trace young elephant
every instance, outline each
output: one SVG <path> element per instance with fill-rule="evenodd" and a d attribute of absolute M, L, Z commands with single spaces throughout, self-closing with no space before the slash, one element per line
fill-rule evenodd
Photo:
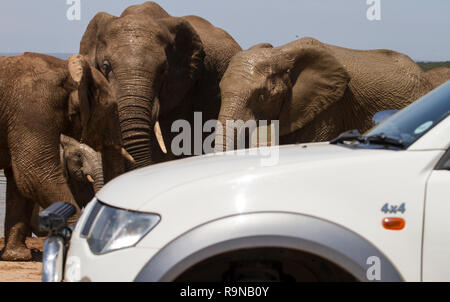
<path fill-rule="evenodd" d="M 366 130 L 372 126 L 371 118 L 376 112 L 389 109 L 401 109 L 429 91 L 432 87 L 420 67 L 407 56 L 390 50 L 353 50 L 326 44 L 312 38 L 303 38 L 279 47 L 263 44 L 241 52 L 233 57 L 220 83 L 222 102 L 218 120 L 224 128 L 222 135 L 219 130 L 216 139 L 216 150 L 221 151 L 235 148 L 235 135 L 242 139 L 243 127 L 226 127 L 226 120 L 256 121 L 265 120 L 279 120 L 280 143 L 285 144 L 297 142 L 327 141 L 350 129 Z M 243 143 L 237 142 L 241 147 Z"/>
<path fill-rule="evenodd" d="M 65 135 L 61 135 L 61 145 L 60 149 L 61 155 L 61 161 L 66 179 L 78 205 L 82 208 L 93 198 L 95 193 L 99 191 L 103 187 L 104 183 L 102 160 L 101 153 L 94 150 L 91 147 Z"/>
<path fill-rule="evenodd" d="M 77 207 L 77 213 L 69 222 L 74 223 L 79 215 L 79 209 L 64 176 L 59 153 L 60 135 L 65 134 L 82 141 L 109 158 L 109 163 L 116 162 L 104 173 L 110 178 L 121 173 L 124 163 L 116 159 L 121 155 L 122 146 L 118 117 L 117 103 L 108 83 L 101 73 L 91 67 L 81 55 L 73 55 L 66 61 L 49 56 L 33 53 L 25 53 L 16 57 L 4 57 L 0 59 L 0 169 L 4 169 L 7 180 L 7 193 L 5 227 L 6 242 L 2 260 L 30 260 L 32 255 L 25 245 L 25 237 L 29 232 L 29 227 L 34 201 L 44 209 L 56 201 L 68 202 Z"/>
<path fill-rule="evenodd" d="M 101 153 L 94 150 L 86 144 L 81 143 L 74 139 L 61 134 L 60 156 L 65 178 L 74 197 L 79 207 L 83 208 L 103 186 L 104 182 Z M 31 223 L 31 229 L 34 234 L 41 236 L 47 235 L 39 231 L 39 219 L 38 214 L 41 209 L 37 203 L 35 203 Z"/>

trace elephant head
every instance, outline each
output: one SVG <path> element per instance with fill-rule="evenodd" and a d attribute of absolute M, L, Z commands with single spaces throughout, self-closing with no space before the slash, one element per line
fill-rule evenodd
<path fill-rule="evenodd" d="M 142 5 L 133 6 L 124 11 L 119 18 L 105 13 L 98 13 L 89 24 L 80 44 L 80 53 L 87 57 L 92 66 L 96 66 L 110 83 L 118 99 L 119 118 L 123 142 L 126 149 L 136 161 L 132 168 L 146 166 L 153 163 L 156 152 L 163 154 L 158 148 L 154 148 L 160 130 L 158 121 L 160 117 L 181 106 L 182 101 L 196 82 L 203 65 L 204 54 L 202 41 L 192 26 L 182 18 L 171 17 L 155 3 L 149 2 Z M 164 141 L 158 140 L 161 150 L 165 150 Z"/>
<path fill-rule="evenodd" d="M 104 183 L 102 163 L 102 157 L 100 152 L 97 152 L 87 145 L 79 142 L 72 138 L 62 135 L 61 136 L 61 145 L 60 149 L 61 159 L 66 178 L 70 186 L 72 181 L 87 185 L 89 183 L 93 185 L 94 192 L 98 192 L 103 187 Z"/>
<path fill-rule="evenodd" d="M 246 122 L 252 120 L 258 121 L 265 120 L 279 120 L 279 136 L 289 134 L 300 129 L 338 100 L 342 98 L 351 78 L 345 69 L 325 46 L 313 39 L 301 39 L 280 47 L 273 48 L 270 44 L 259 44 L 246 51 L 241 52 L 233 57 L 220 83 L 222 102 L 218 121 L 223 127 L 223 132 L 216 135 L 216 152 L 235 148 L 237 138 L 242 139 L 242 129 L 227 126 L 227 120 L 235 121 L 240 120 Z"/>

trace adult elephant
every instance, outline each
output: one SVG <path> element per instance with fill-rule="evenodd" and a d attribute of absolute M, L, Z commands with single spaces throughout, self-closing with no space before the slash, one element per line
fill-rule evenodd
<path fill-rule="evenodd" d="M 408 56 L 389 50 L 355 50 L 329 45 L 312 38 L 303 38 L 279 47 L 263 44 L 237 54 L 232 60 L 220 84 L 222 99 L 219 121 L 224 127 L 224 131 L 216 135 L 216 151 L 228 150 L 244 145 L 236 136 L 242 139 L 245 127 L 235 127 L 230 124 L 226 127 L 226 121 L 279 120 L 280 144 L 299 142 L 328 141 L 346 130 L 353 129 L 364 131 L 371 127 L 371 117 L 378 111 L 389 109 L 401 109 L 423 95 L 432 88 L 421 69 Z"/>
<path fill-rule="evenodd" d="M 25 53 L 19 56 L 0 59 L 0 169 L 4 169 L 7 180 L 6 214 L 5 225 L 6 245 L 2 255 L 2 260 L 30 260 L 32 255 L 25 245 L 25 238 L 29 231 L 29 224 L 34 202 L 45 208 L 57 201 L 72 203 L 77 209 L 77 214 L 69 220 L 73 224 L 79 215 L 79 208 L 64 177 L 60 159 L 60 135 L 65 134 L 80 140 L 110 158 L 110 162 L 115 164 L 108 173 L 108 178 L 124 169 L 123 164 L 118 159 L 122 155 L 127 155 L 122 146 L 118 118 L 118 112 L 116 99 L 106 80 L 100 72 L 90 66 L 82 56 L 76 54 L 65 61 L 49 56 L 33 53 Z"/>
<path fill-rule="evenodd" d="M 173 121 L 181 119 L 189 121 L 193 125 L 194 112 L 202 112 L 204 120 L 216 119 L 220 108 L 220 96 L 219 83 L 231 59 L 241 48 L 228 33 L 197 16 L 172 17 L 157 4 L 153 2 L 147 2 L 143 4 L 129 7 L 118 18 L 103 12 L 97 14 L 89 24 L 80 44 L 80 53 L 88 57 L 92 65 L 97 67 L 106 77 L 114 89 L 118 98 L 120 124 L 125 148 L 137 162 L 131 168 L 141 167 L 172 158 L 176 155 L 171 145 L 174 134 L 170 132 Z M 158 145 L 157 137 L 163 138 Z M 157 134 L 162 131 L 162 136 Z"/>

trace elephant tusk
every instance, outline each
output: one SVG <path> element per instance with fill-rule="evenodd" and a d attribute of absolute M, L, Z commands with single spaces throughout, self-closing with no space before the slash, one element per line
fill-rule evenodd
<path fill-rule="evenodd" d="M 155 135 L 157 139 L 159 145 L 163 153 L 167 154 L 167 151 L 162 134 L 159 122 L 158 120 L 155 124 L 154 129 Z"/>
<path fill-rule="evenodd" d="M 122 147 L 120 152 L 123 157 L 127 160 L 133 164 L 135 164 L 135 161 L 133 157 L 123 148 Z"/>
<path fill-rule="evenodd" d="M 90 183 L 94 183 L 95 182 L 91 175 L 88 174 L 86 177 L 87 179 Z"/>

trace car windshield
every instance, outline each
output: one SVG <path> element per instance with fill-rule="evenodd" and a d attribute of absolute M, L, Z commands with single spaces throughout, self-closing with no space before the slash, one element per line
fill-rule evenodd
<path fill-rule="evenodd" d="M 393 115 L 381 123 L 364 134 L 364 137 L 385 137 L 401 142 L 404 149 L 408 148 L 412 144 L 430 130 L 442 120 L 450 113 L 450 80 L 447 83 L 434 90 L 407 107 Z M 354 142 L 356 144 L 363 145 L 363 143 Z"/>

